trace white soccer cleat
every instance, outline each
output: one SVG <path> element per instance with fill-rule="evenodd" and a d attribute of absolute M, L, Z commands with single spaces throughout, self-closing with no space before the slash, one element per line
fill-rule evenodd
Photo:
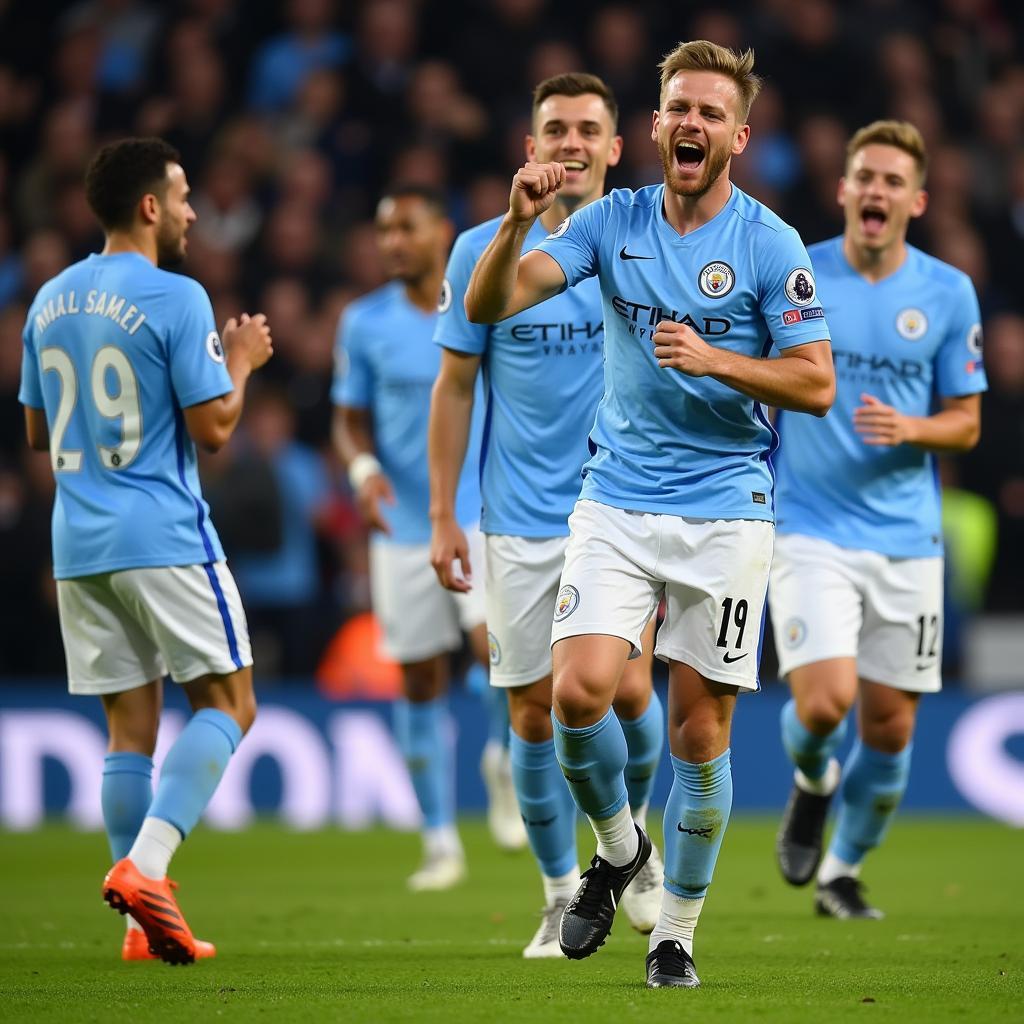
<path fill-rule="evenodd" d="M 442 891 L 454 887 L 466 877 L 466 865 L 464 856 L 460 853 L 445 853 L 428 857 L 421 868 L 407 879 L 407 886 L 412 892 Z"/>
<path fill-rule="evenodd" d="M 523 949 L 523 957 L 529 959 L 552 958 L 565 959 L 559 944 L 559 925 L 562 914 L 568 902 L 566 898 L 556 900 L 542 911 L 543 917 L 540 925 L 536 933 L 528 945 Z"/>
<path fill-rule="evenodd" d="M 487 821 L 492 838 L 499 848 L 508 851 L 517 851 L 525 848 L 529 840 L 520 813 L 512 779 L 509 751 L 496 743 L 487 743 L 481 759 L 480 770 L 488 795 Z"/>
<path fill-rule="evenodd" d="M 661 908 L 664 873 L 663 863 L 656 846 L 652 845 L 651 857 L 622 894 L 621 909 L 626 915 L 632 927 L 642 934 L 650 934 L 656 925 Z"/>

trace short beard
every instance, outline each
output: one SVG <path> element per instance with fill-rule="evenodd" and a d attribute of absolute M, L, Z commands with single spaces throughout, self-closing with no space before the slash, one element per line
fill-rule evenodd
<path fill-rule="evenodd" d="M 184 235 L 173 235 L 161 229 L 156 236 L 157 262 L 158 267 L 177 266 L 184 261 L 185 255 L 183 241 Z"/>
<path fill-rule="evenodd" d="M 682 187 L 672 184 L 676 166 L 674 156 L 675 147 L 659 145 L 659 153 L 663 167 L 666 186 L 677 195 L 698 198 L 706 193 L 720 176 L 728 164 L 732 154 L 723 147 L 721 150 L 711 150 L 705 156 L 704 173 L 695 184 Z"/>

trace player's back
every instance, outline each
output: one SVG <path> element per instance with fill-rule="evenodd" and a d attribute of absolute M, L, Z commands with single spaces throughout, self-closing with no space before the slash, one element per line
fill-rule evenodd
<path fill-rule="evenodd" d="M 207 295 L 196 281 L 160 270 L 138 253 L 88 256 L 41 287 L 26 320 L 21 399 L 24 404 L 45 408 L 57 488 L 53 524 L 54 572 L 59 579 L 137 567 L 204 563 L 224 558 L 200 491 L 194 446 L 186 430 L 182 409 L 224 394 L 233 389 Z"/>

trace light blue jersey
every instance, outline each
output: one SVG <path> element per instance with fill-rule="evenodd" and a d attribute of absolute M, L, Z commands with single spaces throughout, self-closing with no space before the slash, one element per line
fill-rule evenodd
<path fill-rule="evenodd" d="M 370 410 L 376 453 L 397 497 L 395 506 L 381 504 L 381 510 L 393 533 L 386 540 L 404 544 L 422 544 L 431 540 L 429 513 L 429 476 L 427 458 L 427 430 L 432 388 L 440 367 L 440 352 L 432 342 L 437 313 L 426 313 L 410 302 L 401 282 L 392 282 L 351 303 L 346 309 L 338 328 L 335 377 L 331 397 L 336 405 Z M 477 523 L 480 515 L 479 462 L 482 415 L 474 418 L 456 499 L 456 519 L 463 527 Z"/>
<path fill-rule="evenodd" d="M 25 328 L 20 402 L 46 411 L 57 488 L 53 516 L 54 574 L 59 579 L 140 567 L 201 564 L 223 559 L 223 552 L 200 491 L 195 449 L 186 429 L 181 410 L 232 391 L 208 296 L 197 281 L 157 269 L 141 254 L 91 255 L 43 285 L 29 310 Z"/>
<path fill-rule="evenodd" d="M 854 430 L 853 414 L 866 392 L 908 416 L 925 417 L 936 411 L 936 398 L 964 396 L 984 391 L 988 385 L 982 365 L 980 313 L 974 289 L 967 275 L 911 246 L 900 270 L 873 285 L 846 262 L 840 237 L 812 246 L 810 251 L 819 289 L 834 333 L 833 348 L 837 385 L 835 404 L 824 419 L 783 414 L 779 427 L 784 439 L 777 459 L 778 477 L 779 532 L 814 535 L 844 547 L 871 550 L 893 557 L 926 557 L 942 554 L 939 490 L 933 455 L 907 444 L 891 447 L 868 446 Z"/>
<path fill-rule="evenodd" d="M 623 509 L 711 519 L 772 520 L 774 510 L 772 456 L 778 440 L 760 404 L 712 378 L 694 378 L 656 363 L 652 338 L 657 323 L 665 318 L 688 324 L 709 343 L 754 358 L 766 357 L 773 345 L 785 348 L 830 338 L 805 249 L 796 232 L 765 207 L 734 187 L 727 203 L 710 222 L 682 237 L 668 223 L 663 213 L 664 185 L 632 190 L 617 190 L 571 216 L 536 247 L 558 261 L 570 287 L 593 275 L 600 280 L 606 333 L 605 388 L 591 435 L 591 458 L 586 465 L 581 497 Z"/>
<path fill-rule="evenodd" d="M 568 536 L 568 520 L 581 488 L 581 467 L 588 456 L 587 439 L 603 389 L 604 328 L 599 285 L 588 280 L 543 303 L 495 325 L 476 325 L 467 320 L 463 300 L 475 263 L 497 231 L 502 218 L 496 218 L 461 234 L 450 257 L 438 324 L 434 336 L 439 346 L 480 357 L 486 400 L 486 420 L 481 476 L 483 510 L 481 525 L 485 533 L 540 538 Z M 524 242 L 525 251 L 544 239 L 546 231 L 537 220 Z"/>

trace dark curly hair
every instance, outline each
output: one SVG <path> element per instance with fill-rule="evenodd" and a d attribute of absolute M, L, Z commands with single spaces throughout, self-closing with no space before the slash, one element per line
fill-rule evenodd
<path fill-rule="evenodd" d="M 167 164 L 180 162 L 180 153 L 172 146 L 160 138 L 128 138 L 106 144 L 96 153 L 87 170 L 85 184 L 87 199 L 91 208 L 104 228 L 108 231 L 130 227 L 140 199 L 148 193 L 163 195 L 167 186 Z"/>

